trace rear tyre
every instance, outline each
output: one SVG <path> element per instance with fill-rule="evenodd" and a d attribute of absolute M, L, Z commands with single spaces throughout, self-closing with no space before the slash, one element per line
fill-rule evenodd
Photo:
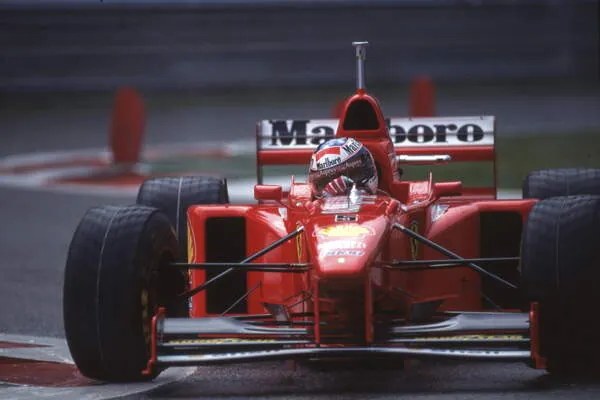
<path fill-rule="evenodd" d="M 529 301 L 539 302 L 540 311 L 540 351 L 547 360 L 549 372 L 572 375 L 589 374 L 597 375 L 600 370 L 598 359 L 600 355 L 600 323 L 596 315 L 600 302 L 600 250 L 600 196 L 560 196 L 542 200 L 534 206 L 524 227 L 521 260 L 523 290 Z"/>
<path fill-rule="evenodd" d="M 185 176 L 183 177 L 165 177 L 146 180 L 139 189 L 136 203 L 157 208 L 165 213 L 175 229 L 179 241 L 181 261 L 187 261 L 186 255 L 187 251 L 187 210 L 190 206 L 198 204 L 224 204 L 229 202 L 226 179 L 211 177 Z"/>
<path fill-rule="evenodd" d="M 566 168 L 564 169 L 553 169 L 533 171 L 528 174 L 523 183 L 523 198 L 533 198 L 544 199 L 558 196 L 581 195 L 600 195 L 600 169 L 572 168 Z"/>
<path fill-rule="evenodd" d="M 63 294 L 63 310 L 66 339 L 74 360 L 83 375 L 95 379 L 109 381 L 136 381 L 154 378 L 142 375 L 150 355 L 151 319 L 159 306 L 167 306 L 167 314 L 171 316 L 181 316 L 181 307 L 170 306 L 181 291 L 186 290 L 182 285 L 182 272 L 168 265 L 178 257 L 178 243 L 167 217 L 156 209 L 139 206 L 120 207 L 104 206 L 90 209 L 84 216 L 74 234 L 69 250 L 65 271 Z"/>

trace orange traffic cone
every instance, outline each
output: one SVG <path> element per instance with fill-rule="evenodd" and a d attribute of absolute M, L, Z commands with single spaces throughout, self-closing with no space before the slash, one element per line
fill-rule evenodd
<path fill-rule="evenodd" d="M 144 105 L 142 97 L 134 88 L 122 87 L 116 92 L 113 108 L 109 140 L 113 158 L 113 163 L 118 164 L 134 164 L 138 162 L 140 157 L 145 123 L 145 116 Z"/>
<path fill-rule="evenodd" d="M 410 94 L 409 117 L 431 117 L 435 115 L 435 89 L 432 80 L 427 76 L 418 76 L 413 79 L 410 86 Z"/>

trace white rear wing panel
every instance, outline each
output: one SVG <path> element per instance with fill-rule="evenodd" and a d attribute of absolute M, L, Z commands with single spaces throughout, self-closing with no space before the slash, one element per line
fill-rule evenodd
<path fill-rule="evenodd" d="M 449 155 L 452 161 L 494 161 L 495 118 L 491 116 L 480 116 L 476 117 L 442 117 L 420 118 L 392 118 L 387 120 L 389 132 L 397 155 Z M 339 121 L 335 119 L 320 119 L 316 120 L 263 120 L 257 124 L 257 157 L 259 164 L 296 164 L 307 163 L 312 152 L 321 143 L 334 137 Z"/>

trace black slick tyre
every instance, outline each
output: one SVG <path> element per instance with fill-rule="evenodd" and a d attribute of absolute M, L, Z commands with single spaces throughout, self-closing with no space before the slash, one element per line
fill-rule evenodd
<path fill-rule="evenodd" d="M 146 180 L 141 186 L 138 192 L 136 203 L 157 208 L 167 215 L 177 234 L 180 247 L 180 253 L 181 261 L 186 261 L 187 243 L 187 210 L 190 206 L 198 204 L 225 204 L 229 202 L 227 188 L 227 183 L 225 179 L 200 176 L 183 176 L 181 177 L 163 177 Z"/>
<path fill-rule="evenodd" d="M 600 195 L 600 169 L 580 168 L 565 168 L 563 169 L 550 169 L 533 171 L 528 174 L 523 183 L 523 198 L 531 198 L 544 199 L 558 196 L 581 195 Z"/>
<path fill-rule="evenodd" d="M 522 288 L 529 301 L 539 302 L 540 344 L 542 356 L 546 357 L 548 370 L 555 373 L 570 375 L 592 374 L 597 375 L 600 370 L 598 362 L 600 355 L 600 323 L 596 315 L 600 302 L 600 250 L 600 196 L 583 195 L 548 198 L 539 202 L 531 210 L 523 232 L 521 263 Z"/>
<path fill-rule="evenodd" d="M 95 379 L 109 381 L 137 381 L 152 378 L 142 374 L 150 355 L 150 335 L 151 319 L 159 306 L 169 306 L 167 314 L 171 316 L 181 316 L 182 306 L 171 307 L 177 294 L 185 290 L 187 281 L 183 272 L 168 265 L 179 257 L 177 240 L 167 217 L 157 209 L 140 206 L 118 207 L 106 206 L 89 209 L 76 229 L 70 246 L 65 271 L 63 294 L 63 310 L 66 339 L 73 358 L 83 375 Z"/>

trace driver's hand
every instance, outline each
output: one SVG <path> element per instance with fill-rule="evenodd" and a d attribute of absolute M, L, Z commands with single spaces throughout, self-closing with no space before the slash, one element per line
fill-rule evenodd
<path fill-rule="evenodd" d="M 349 193 L 354 183 L 351 179 L 343 175 L 336 178 L 327 184 L 323 189 L 323 195 L 327 197 L 334 196 L 338 196 L 345 195 Z"/>

